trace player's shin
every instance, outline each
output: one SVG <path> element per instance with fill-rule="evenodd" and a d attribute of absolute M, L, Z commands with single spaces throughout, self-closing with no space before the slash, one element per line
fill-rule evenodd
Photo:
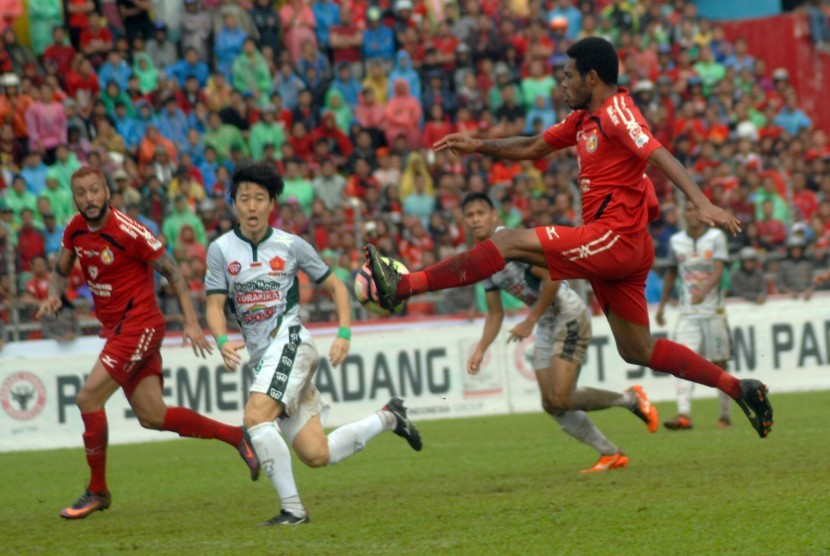
<path fill-rule="evenodd" d="M 505 267 L 505 262 L 497 247 L 490 239 L 478 244 L 471 249 L 465 252 L 447 259 L 418 272 L 402 275 L 397 288 L 397 295 L 402 299 L 430 291 L 435 291 L 464 286 L 476 283 L 494 274 Z"/>
<path fill-rule="evenodd" d="M 328 435 L 329 458 L 328 465 L 333 465 L 363 450 L 368 441 L 385 430 L 393 430 L 395 421 L 393 416 L 388 424 L 379 412 L 359 421 L 345 425 L 335 430 Z"/>
<path fill-rule="evenodd" d="M 186 437 L 221 440 L 235 447 L 239 445 L 242 440 L 242 433 L 240 428 L 224 424 L 206 417 L 190 409 L 179 407 L 168 407 L 165 413 L 162 430 L 175 432 L 181 436 Z"/>
<path fill-rule="evenodd" d="M 273 422 L 267 422 L 250 427 L 248 431 L 266 476 L 270 479 L 280 498 L 282 510 L 289 511 L 293 516 L 301 517 L 306 515 L 306 510 L 300 498 L 293 474 L 291 455 L 287 444 L 276 428 Z"/>
<path fill-rule="evenodd" d="M 654 370 L 671 374 L 679 378 L 716 388 L 727 394 L 734 400 L 739 400 L 741 396 L 741 388 L 739 380 L 725 372 L 718 366 L 702 357 L 683 345 L 664 339 L 658 339 L 655 343 L 649 365 Z"/>
<path fill-rule="evenodd" d="M 102 409 L 95 411 L 81 414 L 85 427 L 85 431 L 83 435 L 87 461 L 90 468 L 90 481 L 88 490 L 96 494 L 104 493 L 108 490 L 106 482 L 106 457 L 108 438 L 108 430 L 106 412 Z"/>
<path fill-rule="evenodd" d="M 604 435 L 590 420 L 585 412 L 581 411 L 568 411 L 560 415 L 554 417 L 561 429 L 577 440 L 586 444 L 594 448 L 602 455 L 611 455 L 619 453 L 620 449 L 604 436 Z"/>

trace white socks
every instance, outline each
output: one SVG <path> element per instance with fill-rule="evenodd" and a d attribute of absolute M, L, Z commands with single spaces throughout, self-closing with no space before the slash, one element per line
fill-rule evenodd
<path fill-rule="evenodd" d="M 389 421 L 383 413 L 389 413 L 382 411 L 355 422 L 345 425 L 335 430 L 328 435 L 329 458 L 328 465 L 333 465 L 349 457 L 362 450 L 371 438 L 394 427 L 395 420 L 393 415 L 389 414 L 392 418 L 392 426 L 389 425 Z"/>
<path fill-rule="evenodd" d="M 264 472 L 271 481 L 280 498 L 282 509 L 298 517 L 306 516 L 306 511 L 301 501 L 293 475 L 291 456 L 288 445 L 277 430 L 274 422 L 267 422 L 255 426 L 248 430 Z"/>
<path fill-rule="evenodd" d="M 554 418 L 563 430 L 576 439 L 591 446 L 603 455 L 612 455 L 620 452 L 619 448 L 607 439 L 604 435 L 590 420 L 585 412 L 580 410 L 566 412 L 560 416 L 554 416 Z"/>

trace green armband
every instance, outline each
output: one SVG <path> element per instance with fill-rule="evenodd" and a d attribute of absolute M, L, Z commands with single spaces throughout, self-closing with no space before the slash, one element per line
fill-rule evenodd
<path fill-rule="evenodd" d="M 227 335 L 222 334 L 224 335 L 220 335 L 216 340 L 217 348 L 221 350 L 224 344 L 228 343 L 228 339 Z"/>
<path fill-rule="evenodd" d="M 338 338 L 341 338 L 345 340 L 350 341 L 351 337 L 351 331 L 349 328 L 345 327 L 339 327 L 337 335 Z"/>

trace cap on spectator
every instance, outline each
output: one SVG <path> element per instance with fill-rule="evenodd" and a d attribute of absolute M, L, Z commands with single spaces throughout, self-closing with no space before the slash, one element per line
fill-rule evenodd
<path fill-rule="evenodd" d="M 21 83 L 19 78 L 16 74 L 12 73 L 5 73 L 0 76 L 0 86 L 7 87 L 19 87 Z"/>
<path fill-rule="evenodd" d="M 122 169 L 118 169 L 113 175 L 113 180 L 119 180 L 123 179 L 128 180 L 130 176 Z"/>
<path fill-rule="evenodd" d="M 562 16 L 554 16 L 549 22 L 550 29 L 559 30 L 567 29 L 568 23 L 567 19 Z"/>
<path fill-rule="evenodd" d="M 376 6 L 371 6 L 367 11 L 367 16 L 368 20 L 373 21 L 377 21 L 381 19 L 382 13 L 380 9 Z"/>
<path fill-rule="evenodd" d="M 199 203 L 198 208 L 200 212 L 208 212 L 216 210 L 216 202 L 211 199 L 205 199 Z"/>
<path fill-rule="evenodd" d="M 499 75 L 510 75 L 510 70 L 506 63 L 502 62 L 496 62 L 494 69 L 494 75 L 498 76 Z"/>
<path fill-rule="evenodd" d="M 166 25 L 163 21 L 159 21 L 155 23 L 155 29 L 158 31 L 166 31 L 167 27 Z"/>
<path fill-rule="evenodd" d="M 663 54 L 670 54 L 672 50 L 671 46 L 668 44 L 662 44 L 658 46 L 658 53 Z"/>
<path fill-rule="evenodd" d="M 391 151 L 388 147 L 381 147 L 376 150 L 376 155 L 378 158 L 389 155 Z"/>
<path fill-rule="evenodd" d="M 757 260 L 760 258 L 760 254 L 754 247 L 748 246 L 740 249 L 739 256 L 740 260 L 744 261 L 751 260 Z"/>
<path fill-rule="evenodd" d="M 470 48 L 466 43 L 462 42 L 460 42 L 456 48 L 457 53 L 468 53 L 470 52 Z"/>
<path fill-rule="evenodd" d="M 413 10 L 413 4 L 411 0 L 397 0 L 395 3 L 395 10 L 399 12 L 406 10 Z"/>
<path fill-rule="evenodd" d="M 653 91 L 654 87 L 653 82 L 647 79 L 642 79 L 644 80 L 639 80 L 633 89 L 633 93 L 645 92 L 649 92 Z"/>
<path fill-rule="evenodd" d="M 774 70 L 772 74 L 772 78 L 777 81 L 780 80 L 789 80 L 789 74 L 787 68 L 779 67 Z"/>

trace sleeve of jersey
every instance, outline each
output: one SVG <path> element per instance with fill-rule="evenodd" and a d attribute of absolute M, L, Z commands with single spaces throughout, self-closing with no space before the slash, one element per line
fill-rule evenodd
<path fill-rule="evenodd" d="M 129 219 L 124 218 L 119 220 L 119 226 L 123 232 L 122 236 L 138 259 L 148 263 L 156 260 L 165 252 L 164 247 L 160 241 L 145 227 L 139 223 Z"/>
<path fill-rule="evenodd" d="M 322 260 L 320 256 L 310 244 L 301 238 L 296 237 L 293 244 L 294 252 L 299 268 L 305 272 L 316 284 L 320 284 L 331 274 L 331 270 Z"/>
<path fill-rule="evenodd" d="M 229 289 L 227 278 L 225 271 L 226 266 L 224 257 L 217 242 L 212 242 L 209 247 L 207 253 L 205 284 L 207 294 L 227 294 Z"/>
<path fill-rule="evenodd" d="M 543 132 L 542 137 L 549 146 L 554 149 L 560 149 L 572 146 L 576 144 L 577 124 L 579 117 L 581 117 L 579 112 L 571 112 L 564 120 L 550 127 Z"/>
<path fill-rule="evenodd" d="M 662 146 L 652 135 L 646 121 L 631 99 L 627 95 L 618 94 L 613 97 L 613 103 L 606 109 L 605 119 L 610 125 L 604 126 L 610 136 L 614 137 L 629 151 L 642 160 L 646 160 L 658 149 Z"/>
<path fill-rule="evenodd" d="M 73 251 L 74 249 L 72 238 L 72 235 L 74 231 L 74 219 L 71 219 L 64 229 L 62 240 L 62 245 L 65 250 Z"/>
<path fill-rule="evenodd" d="M 719 229 L 714 241 L 713 252 L 713 260 L 719 260 L 727 263 L 729 258 L 726 235 L 721 231 Z"/>

